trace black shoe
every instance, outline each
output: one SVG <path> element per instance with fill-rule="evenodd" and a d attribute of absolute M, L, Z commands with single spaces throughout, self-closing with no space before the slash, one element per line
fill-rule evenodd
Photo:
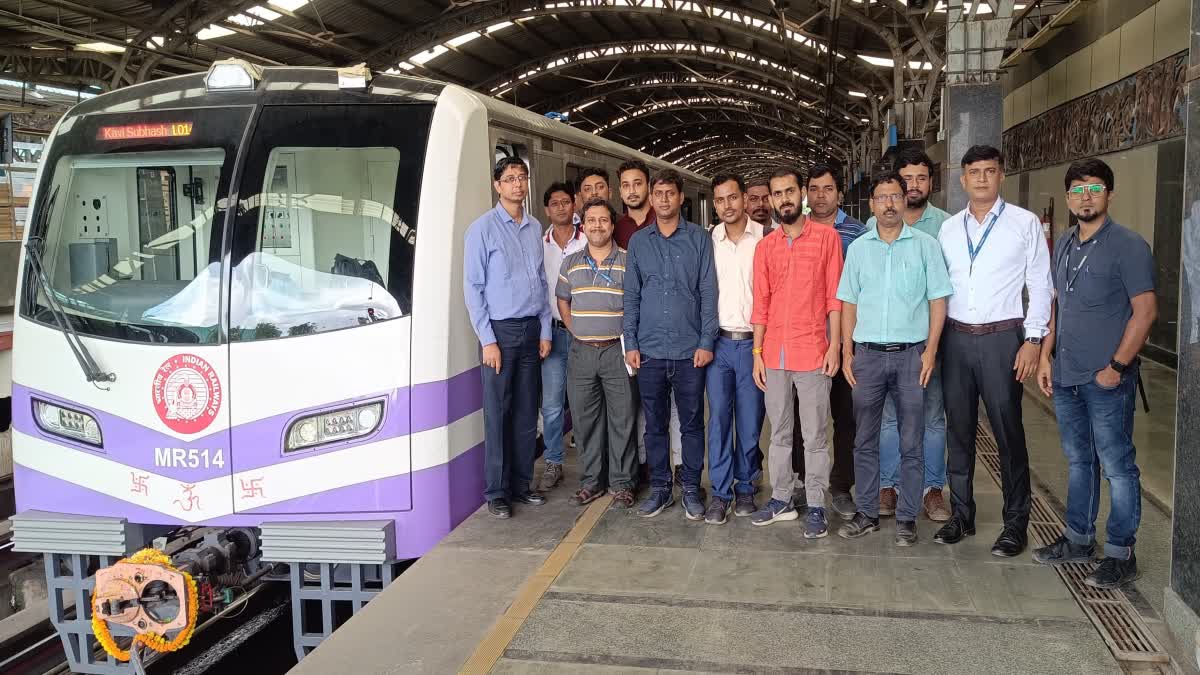
<path fill-rule="evenodd" d="M 1006 525 L 994 544 L 991 550 L 992 554 L 999 557 L 1015 557 L 1025 550 L 1027 542 L 1026 535 L 1023 529 L 1019 529 L 1014 526 Z"/>
<path fill-rule="evenodd" d="M 1072 544 L 1065 536 L 1060 536 L 1056 541 L 1047 546 L 1039 548 L 1033 551 L 1032 558 L 1037 563 L 1049 565 L 1056 565 L 1070 563 L 1082 563 L 1091 562 L 1094 556 L 1095 548 L 1094 544 L 1082 545 Z"/>
<path fill-rule="evenodd" d="M 512 498 L 514 502 L 530 505 L 541 505 L 546 503 L 546 498 L 539 493 L 528 490 L 527 491 Z"/>
<path fill-rule="evenodd" d="M 895 544 L 900 547 L 910 547 L 916 544 L 918 539 L 915 529 L 915 521 L 900 521 L 898 520 L 896 524 Z"/>
<path fill-rule="evenodd" d="M 955 544 L 961 541 L 964 537 L 976 535 L 976 530 L 974 526 L 967 527 L 958 517 L 952 517 L 945 525 L 940 528 L 934 536 L 934 542 L 942 544 Z"/>
<path fill-rule="evenodd" d="M 1139 578 L 1135 556 L 1131 553 L 1130 559 L 1125 560 L 1109 557 L 1103 558 L 1096 570 L 1085 579 L 1086 584 L 1093 587 L 1103 589 L 1114 589 L 1131 582 Z"/>
<path fill-rule="evenodd" d="M 504 519 L 510 518 L 512 514 L 511 507 L 507 499 L 502 498 L 488 500 L 488 510 L 491 515 L 497 518 Z"/>
<path fill-rule="evenodd" d="M 879 528 L 879 518 L 872 518 L 861 512 L 857 512 L 852 519 L 845 523 L 839 528 L 838 533 L 840 537 L 848 539 L 857 538 L 878 530 Z"/>

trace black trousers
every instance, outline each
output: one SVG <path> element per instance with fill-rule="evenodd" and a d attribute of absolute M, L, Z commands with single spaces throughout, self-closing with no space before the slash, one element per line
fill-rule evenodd
<path fill-rule="evenodd" d="M 533 473 L 537 417 L 540 404 L 540 325 L 537 316 L 517 319 L 497 320 L 491 322 L 501 354 L 501 368 L 499 373 L 486 366 L 481 366 L 484 400 L 485 464 L 485 499 L 508 498 L 527 492 Z"/>
<path fill-rule="evenodd" d="M 1026 532 L 1031 505 L 1031 493 L 1028 454 L 1022 419 L 1023 386 L 1015 378 L 1013 367 L 1017 353 L 1023 343 L 1022 330 L 1016 329 L 978 336 L 953 330 L 948 325 L 943 335 L 943 387 L 947 434 L 947 471 L 953 514 L 967 527 L 974 527 L 976 510 L 973 492 L 979 401 L 982 400 L 999 449 L 1003 497 L 1003 517 L 1005 524 Z"/>
<path fill-rule="evenodd" d="M 856 428 L 853 404 L 852 389 L 840 370 L 832 379 L 830 394 L 830 406 L 834 429 L 833 446 L 833 464 L 830 476 L 830 493 L 850 493 L 855 480 L 854 451 Z M 793 413 L 794 431 L 793 438 L 792 467 L 802 478 L 805 474 L 804 445 L 797 400 Z"/>

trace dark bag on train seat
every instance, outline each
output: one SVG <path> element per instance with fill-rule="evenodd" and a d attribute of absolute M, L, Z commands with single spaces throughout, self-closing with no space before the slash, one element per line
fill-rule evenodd
<path fill-rule="evenodd" d="M 335 254 L 334 262 L 330 273 L 337 275 L 356 277 L 366 279 L 375 283 L 386 289 L 387 286 L 374 262 L 369 260 L 356 259 L 339 254 Z"/>

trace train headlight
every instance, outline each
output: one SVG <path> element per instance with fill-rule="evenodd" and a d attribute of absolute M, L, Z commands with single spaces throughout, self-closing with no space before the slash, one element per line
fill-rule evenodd
<path fill-rule="evenodd" d="M 370 435 L 378 428 L 382 417 L 383 402 L 377 401 L 371 403 L 301 418 L 294 421 L 289 428 L 286 437 L 285 452 L 289 452 L 338 441 L 343 441 Z"/>
<path fill-rule="evenodd" d="M 247 91 L 255 89 L 261 77 L 261 71 L 255 66 L 241 59 L 227 59 L 213 63 L 205 77 L 205 86 L 208 91 Z"/>
<path fill-rule="evenodd" d="M 103 442 L 100 426 L 94 417 L 86 413 L 35 399 L 33 403 L 34 407 L 34 417 L 39 428 L 47 433 L 101 447 Z"/>

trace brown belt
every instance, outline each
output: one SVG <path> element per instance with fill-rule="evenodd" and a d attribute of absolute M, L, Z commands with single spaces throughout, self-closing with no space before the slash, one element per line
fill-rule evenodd
<path fill-rule="evenodd" d="M 577 340 L 577 342 L 599 349 L 605 348 L 618 343 L 620 339 L 614 339 L 594 341 Z"/>
<path fill-rule="evenodd" d="M 961 322 L 951 319 L 947 319 L 947 325 L 954 330 L 972 335 L 986 335 L 1018 328 L 1022 327 L 1024 323 L 1024 319 L 1017 318 L 984 324 L 970 324 Z"/>

